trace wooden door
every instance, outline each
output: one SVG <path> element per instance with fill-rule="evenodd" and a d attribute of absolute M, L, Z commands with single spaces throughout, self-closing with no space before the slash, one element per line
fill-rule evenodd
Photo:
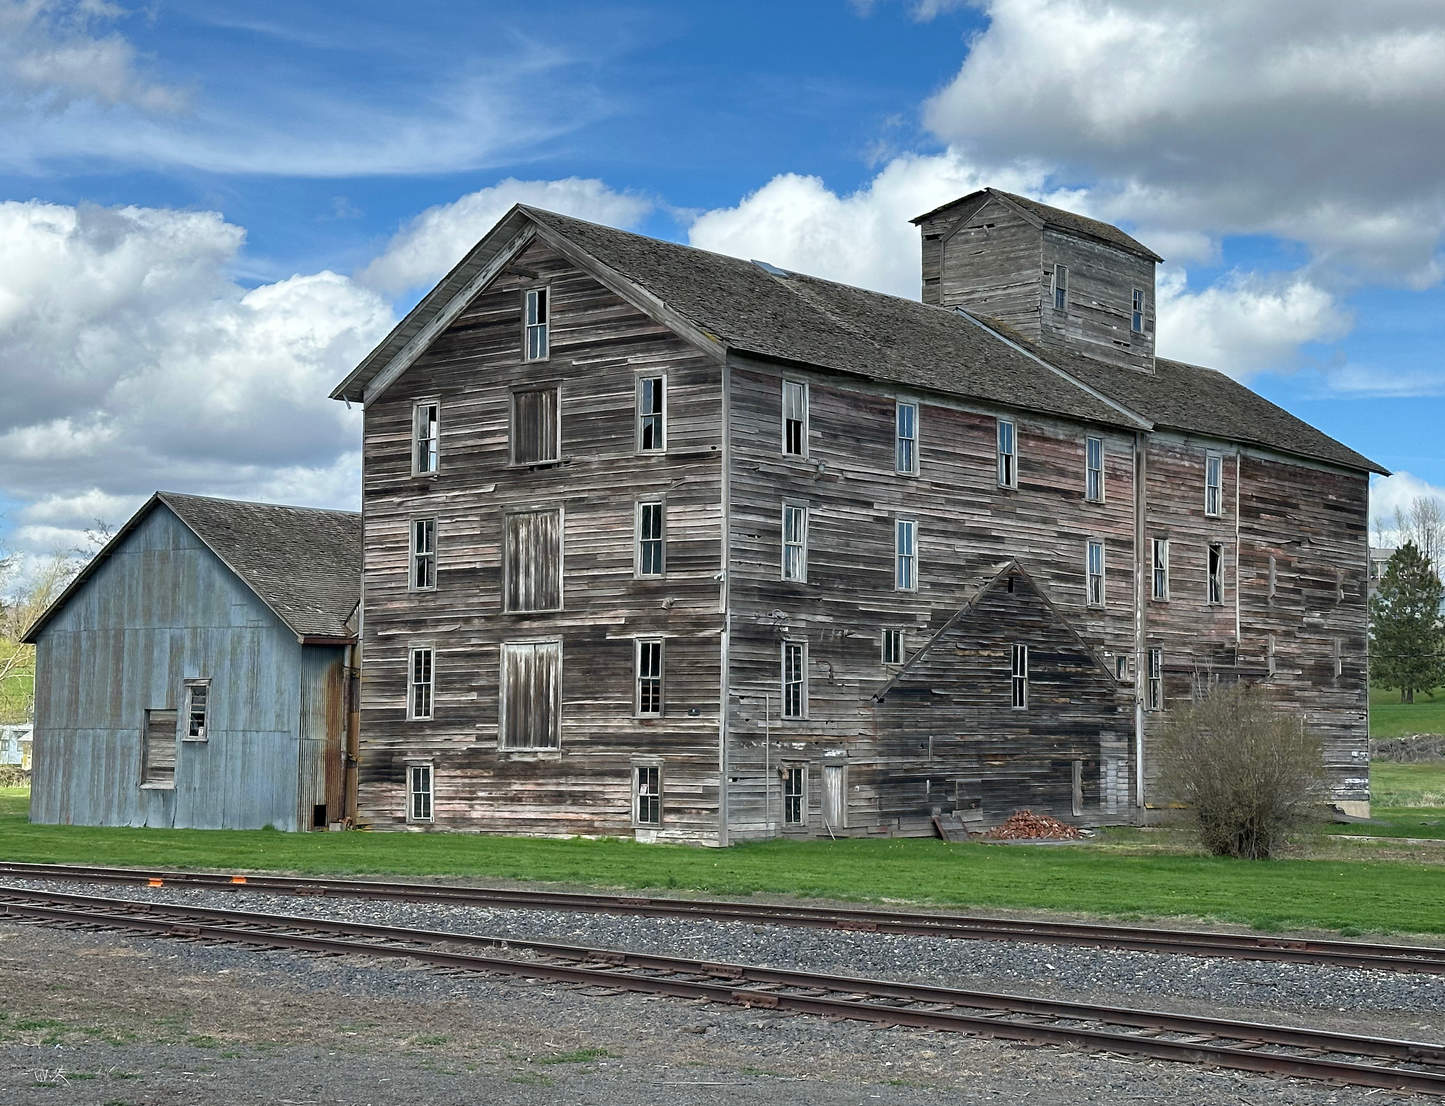
<path fill-rule="evenodd" d="M 823 770 L 822 783 L 823 787 L 822 804 L 822 817 L 826 826 L 834 830 L 846 828 L 846 802 L 845 765 L 824 765 Z"/>

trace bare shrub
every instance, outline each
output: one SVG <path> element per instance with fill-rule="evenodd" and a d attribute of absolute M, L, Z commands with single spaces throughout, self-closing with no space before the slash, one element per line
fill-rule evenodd
<path fill-rule="evenodd" d="M 1171 800 L 1185 805 L 1205 847 L 1215 855 L 1266 860 L 1278 850 L 1290 830 L 1318 818 L 1325 794 L 1322 743 L 1298 718 L 1273 710 L 1260 689 L 1241 685 L 1211 691 L 1198 700 L 1173 709 L 1161 742 L 1161 788 Z"/>

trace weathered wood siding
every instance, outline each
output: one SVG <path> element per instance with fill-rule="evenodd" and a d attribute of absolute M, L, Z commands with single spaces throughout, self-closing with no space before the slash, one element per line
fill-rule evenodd
<path fill-rule="evenodd" d="M 203 828 L 309 828 L 310 804 L 302 818 L 300 736 L 304 651 L 293 634 L 162 504 L 151 512 L 43 630 L 37 646 L 35 757 L 31 816 L 34 822 Z M 211 678 L 209 739 L 179 742 L 173 788 L 141 788 L 142 739 L 147 710 L 185 711 L 183 679 Z"/>
<path fill-rule="evenodd" d="M 380 829 L 406 826 L 405 767 L 409 759 L 435 765 L 435 828 L 528 834 L 631 834 L 631 757 L 650 754 L 664 760 L 662 840 L 717 841 L 721 629 L 722 368 L 539 242 L 533 244 L 473 302 L 388 391 L 368 405 L 365 421 L 364 512 L 366 569 L 360 818 Z M 498 750 L 499 694 L 503 643 L 560 642 L 560 742 L 558 750 Z M 560 511 L 563 576 L 559 611 L 515 611 L 507 606 L 550 606 L 544 584 L 518 582 L 511 604 L 504 603 L 505 534 L 525 512 Z M 558 389 L 561 449 L 556 465 L 512 465 L 508 441 L 514 391 Z M 666 575 L 639 580 L 634 571 L 634 503 L 644 497 L 666 502 Z M 637 718 L 634 709 L 634 643 L 640 636 L 665 639 L 664 717 Z M 635 450 L 636 379 L 662 373 L 667 377 L 667 451 L 653 454 Z M 541 363 L 522 361 L 522 293 L 542 280 L 551 287 L 550 357 Z M 440 399 L 441 457 L 435 476 L 411 476 L 412 405 L 421 399 Z M 427 644 L 436 650 L 433 720 L 407 720 L 406 649 Z M 408 527 L 415 517 L 436 517 L 437 583 L 432 591 L 408 591 Z"/>
<path fill-rule="evenodd" d="M 1043 345 L 1066 349 L 1122 366 L 1149 371 L 1154 369 L 1154 262 L 1123 250 L 1089 239 L 1045 228 L 1042 233 L 1041 290 L 1044 304 L 1040 322 L 1040 340 Z M 1068 267 L 1067 307 L 1062 311 L 1054 308 L 1049 295 L 1054 268 L 1058 263 Z M 1137 288 L 1145 291 L 1145 317 L 1143 333 L 1131 333 L 1132 291 Z"/>

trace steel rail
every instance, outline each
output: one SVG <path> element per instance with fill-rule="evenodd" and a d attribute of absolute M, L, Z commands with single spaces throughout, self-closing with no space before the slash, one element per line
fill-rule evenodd
<path fill-rule="evenodd" d="M 1288 1027 L 860 978 L 488 936 L 8 888 L 0 890 L 0 916 L 263 947 L 411 959 L 442 968 L 516 975 L 608 989 L 660 994 L 786 1011 L 1085 1048 L 1397 1090 L 1445 1095 L 1445 1046 Z M 479 954 L 465 949 L 527 954 L 527 958 Z M 1150 1034 L 1183 1034 L 1180 1040 Z M 1360 1063 L 1361 1057 L 1386 1063 Z"/>
<path fill-rule="evenodd" d="M 1344 967 L 1445 974 L 1445 948 L 1201 931 L 1188 931 L 1054 921 L 1006 919 L 936 913 L 616 895 L 266 875 L 0 862 L 0 877 L 206 888 L 501 908 L 590 912 L 727 921 L 958 939 L 1001 940 Z"/>

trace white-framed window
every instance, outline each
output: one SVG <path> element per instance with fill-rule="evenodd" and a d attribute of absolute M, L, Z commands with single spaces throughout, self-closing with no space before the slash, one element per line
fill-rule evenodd
<path fill-rule="evenodd" d="M 1053 306 L 1056 310 L 1066 310 L 1067 306 L 1068 282 L 1068 268 L 1060 263 L 1054 266 L 1051 287 L 1051 295 Z"/>
<path fill-rule="evenodd" d="M 1144 330 L 1145 302 L 1145 293 L 1143 289 L 1134 288 L 1132 292 L 1131 315 L 1131 331 L 1136 334 L 1142 334 Z"/>
<path fill-rule="evenodd" d="M 1205 515 L 1216 517 L 1222 514 L 1222 457 L 1218 454 L 1211 453 L 1206 455 L 1205 506 Z"/>
<path fill-rule="evenodd" d="M 882 632 L 882 663 L 886 665 L 900 665 L 904 663 L 904 639 L 902 630 L 885 628 Z"/>
<path fill-rule="evenodd" d="M 806 383 L 784 380 L 782 384 L 782 452 L 786 455 L 806 457 L 808 442 L 808 387 Z"/>
<path fill-rule="evenodd" d="M 211 681 L 207 677 L 184 680 L 186 698 L 184 740 L 203 742 L 209 739 L 209 693 Z"/>
<path fill-rule="evenodd" d="M 142 751 L 141 786 L 153 788 L 174 788 L 178 743 L 178 715 L 175 709 L 146 709 L 145 714 L 145 727 Z"/>
<path fill-rule="evenodd" d="M 1127 680 L 1129 673 L 1129 660 L 1126 655 L 1120 654 L 1115 657 L 1115 675 L 1118 682 L 1123 683 Z"/>
<path fill-rule="evenodd" d="M 637 433 L 637 452 L 664 452 L 666 448 L 666 376 L 638 377 L 636 385 Z"/>
<path fill-rule="evenodd" d="M 1028 683 L 1029 677 L 1028 646 L 1023 644 L 1014 644 L 1011 648 L 1011 706 L 1016 709 L 1026 709 L 1028 705 Z"/>
<path fill-rule="evenodd" d="M 1333 674 L 1336 679 L 1340 678 L 1343 673 L 1343 642 L 1341 638 L 1337 637 L 1332 640 L 1332 650 Z"/>
<path fill-rule="evenodd" d="M 808 524 L 808 512 L 806 506 L 785 503 L 782 508 L 782 532 L 783 536 L 781 574 L 782 580 L 807 582 Z"/>
<path fill-rule="evenodd" d="M 1156 711 L 1162 709 L 1163 699 L 1162 648 L 1151 648 L 1146 651 L 1147 672 L 1145 709 Z"/>
<path fill-rule="evenodd" d="M 1086 589 L 1088 606 L 1101 607 L 1105 605 L 1105 586 L 1106 582 L 1105 569 L 1105 546 L 1102 540 L 1091 540 L 1087 542 L 1086 563 L 1087 584 Z"/>
<path fill-rule="evenodd" d="M 418 402 L 414 407 L 413 426 L 413 473 L 417 475 L 435 474 L 439 469 L 439 401 Z"/>
<path fill-rule="evenodd" d="M 896 405 L 895 469 L 898 474 L 917 475 L 919 471 L 918 432 L 918 421 L 919 409 L 916 403 L 899 401 Z"/>
<path fill-rule="evenodd" d="M 663 710 L 663 641 L 659 639 L 640 639 L 636 642 L 635 659 L 635 712 L 638 717 L 662 717 Z"/>
<path fill-rule="evenodd" d="M 783 821 L 785 826 L 800 826 L 805 823 L 806 807 L 806 765 L 786 765 L 782 770 L 782 779 Z"/>
<path fill-rule="evenodd" d="M 500 705 L 498 745 L 501 750 L 554 749 L 560 748 L 562 653 L 561 641 L 504 642 L 501 647 Z"/>
<path fill-rule="evenodd" d="M 432 720 L 434 707 L 434 649 L 429 646 L 416 646 L 408 650 L 408 685 L 407 716 L 408 720 Z"/>
<path fill-rule="evenodd" d="M 505 609 L 509 612 L 559 611 L 563 605 L 563 555 L 562 542 L 563 524 L 561 507 L 528 511 L 509 512 L 504 517 Z"/>
<path fill-rule="evenodd" d="M 1091 502 L 1103 502 L 1105 498 L 1104 459 L 1104 445 L 1102 437 L 1086 437 L 1086 499 Z"/>
<path fill-rule="evenodd" d="M 549 351 L 550 290 L 545 286 L 526 290 L 524 294 L 524 348 L 526 361 L 539 361 L 548 359 Z"/>
<path fill-rule="evenodd" d="M 659 827 L 662 823 L 662 768 L 661 764 L 640 763 L 632 765 L 633 822 L 636 827 Z"/>
<path fill-rule="evenodd" d="M 1224 546 L 1218 543 L 1210 543 L 1207 549 L 1207 602 L 1211 605 L 1219 605 L 1223 603 L 1224 587 Z"/>
<path fill-rule="evenodd" d="M 782 702 L 782 718 L 802 719 L 808 716 L 807 643 L 784 642 L 782 646 L 781 670 Z"/>
<path fill-rule="evenodd" d="M 664 501 L 641 501 L 636 504 L 636 576 L 641 577 L 662 577 L 666 570 L 666 550 L 665 505 Z"/>
<path fill-rule="evenodd" d="M 511 398 L 511 464 L 516 465 L 552 464 L 560 458 L 560 424 L 559 391 L 556 387 L 513 392 Z"/>
<path fill-rule="evenodd" d="M 1151 544 L 1152 551 L 1151 566 L 1151 598 L 1166 602 L 1170 597 L 1169 574 L 1169 539 L 1155 538 Z"/>
<path fill-rule="evenodd" d="M 407 823 L 429 823 L 434 821 L 434 785 L 433 766 L 431 762 L 407 762 L 406 767 L 408 800 L 407 798 Z"/>
<path fill-rule="evenodd" d="M 437 583 L 436 570 L 436 520 L 432 518 L 411 520 L 411 557 L 410 588 L 415 591 L 435 589 Z"/>
<path fill-rule="evenodd" d="M 997 419 L 997 481 L 1001 487 L 1016 488 L 1018 483 L 1016 425 L 1011 419 Z"/>
<path fill-rule="evenodd" d="M 912 520 L 900 520 L 895 520 L 895 589 L 900 590 L 916 590 L 918 582 L 917 575 L 917 523 Z"/>

